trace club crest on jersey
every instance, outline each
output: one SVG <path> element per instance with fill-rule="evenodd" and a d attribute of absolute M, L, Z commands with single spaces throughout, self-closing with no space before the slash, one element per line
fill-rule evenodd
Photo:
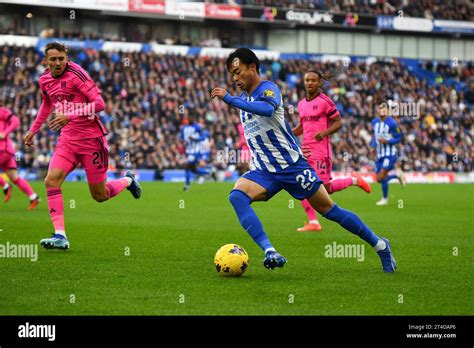
<path fill-rule="evenodd" d="M 274 99 L 275 95 L 275 92 L 272 90 L 265 90 L 263 94 L 265 98 L 266 97 L 273 97 Z"/>
<path fill-rule="evenodd" d="M 66 89 L 66 81 L 62 81 L 61 83 L 61 87 L 62 89 Z"/>

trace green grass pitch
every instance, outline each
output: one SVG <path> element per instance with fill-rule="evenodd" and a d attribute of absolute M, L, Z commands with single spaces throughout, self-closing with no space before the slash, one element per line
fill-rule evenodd
<path fill-rule="evenodd" d="M 262 266 L 263 254 L 241 227 L 227 198 L 233 184 L 215 184 L 193 185 L 190 192 L 181 192 L 182 184 L 143 183 L 143 198 L 135 201 L 127 191 L 110 201 L 100 204 L 91 200 L 86 183 L 66 183 L 63 188 L 67 232 L 72 247 L 67 252 L 40 248 L 37 262 L 22 258 L 0 258 L 0 315 L 474 315 L 472 303 L 474 238 L 473 230 L 473 185 L 409 185 L 403 190 L 397 185 L 390 185 L 390 206 L 377 208 L 374 203 L 380 198 L 380 186 L 374 185 L 370 196 L 354 187 L 331 196 L 340 205 L 357 213 L 378 234 L 391 240 L 398 267 L 396 274 L 383 274 L 378 256 L 367 244 L 364 260 L 325 257 L 325 246 L 332 244 L 366 244 L 355 236 L 322 217 L 322 233 L 299 233 L 294 231 L 305 221 L 305 215 L 299 203 L 283 192 L 268 202 L 253 205 L 274 245 L 289 261 L 285 268 L 269 271 Z M 52 232 L 43 184 L 33 184 L 44 199 L 36 211 L 26 211 L 27 200 L 16 187 L 8 204 L 0 203 L 0 243 L 35 244 Z M 238 243 L 246 249 L 250 257 L 249 270 L 240 278 L 222 278 L 214 270 L 213 257 L 219 247 L 228 243 Z"/>

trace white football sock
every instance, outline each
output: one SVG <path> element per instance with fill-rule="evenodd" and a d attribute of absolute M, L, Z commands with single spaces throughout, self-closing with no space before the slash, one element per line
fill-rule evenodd
<path fill-rule="evenodd" d="M 129 177 L 124 177 L 127 181 L 128 182 L 128 186 L 130 186 L 132 182 L 132 179 Z"/>
<path fill-rule="evenodd" d="M 386 244 L 384 240 L 380 239 L 379 239 L 377 243 L 374 247 L 375 251 L 385 250 L 384 249 L 386 248 Z"/>
<path fill-rule="evenodd" d="M 3 187 L 4 190 L 9 188 L 9 184 L 7 182 Z"/>
<path fill-rule="evenodd" d="M 66 232 L 63 230 L 55 230 L 55 234 L 58 234 L 63 236 L 66 237 Z"/>
<path fill-rule="evenodd" d="M 271 251 L 276 252 L 276 249 L 272 247 L 270 248 L 265 249 L 265 254 L 266 254 Z"/>
<path fill-rule="evenodd" d="M 353 184 L 354 186 L 357 185 L 357 178 L 356 177 L 352 177 Z"/>
<path fill-rule="evenodd" d="M 309 223 L 312 224 L 319 224 L 319 222 L 316 218 L 316 220 L 310 220 Z"/>
<path fill-rule="evenodd" d="M 37 198 L 37 194 L 35 193 L 34 193 L 29 196 L 29 200 L 32 201 Z"/>

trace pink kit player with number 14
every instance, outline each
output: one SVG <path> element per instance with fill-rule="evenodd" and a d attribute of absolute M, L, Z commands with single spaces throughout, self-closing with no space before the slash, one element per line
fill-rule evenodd
<path fill-rule="evenodd" d="M 323 182 L 329 194 L 343 190 L 350 186 L 358 186 L 366 192 L 370 194 L 371 190 L 370 185 L 365 181 L 359 173 L 353 173 L 351 177 L 340 179 L 332 180 L 332 150 L 329 136 L 339 130 L 342 126 L 342 119 L 333 101 L 321 91 L 323 83 L 326 79 L 318 70 L 308 70 L 304 76 L 304 82 L 306 97 L 298 102 L 298 111 L 300 122 L 298 126 L 293 129 L 294 134 L 298 136 L 303 135 L 302 150 L 309 163 L 314 169 L 319 177 Z M 320 231 L 322 228 L 317 218 L 316 212 L 307 200 L 303 200 L 302 204 L 308 217 L 309 223 L 305 223 L 304 227 L 299 228 L 296 230 L 300 232 L 311 231 Z"/>

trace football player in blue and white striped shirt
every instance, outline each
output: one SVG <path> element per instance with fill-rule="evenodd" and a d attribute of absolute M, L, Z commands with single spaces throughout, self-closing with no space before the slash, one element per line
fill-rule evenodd
<path fill-rule="evenodd" d="M 191 173 L 196 173 L 196 166 L 199 161 L 199 158 L 201 146 L 200 144 L 202 128 L 199 124 L 195 122 L 194 115 L 190 114 L 184 124 L 180 130 L 180 140 L 185 143 L 186 148 L 185 151 L 186 157 L 185 178 L 186 182 L 183 190 L 188 191 L 190 187 L 191 179 Z"/>
<path fill-rule="evenodd" d="M 204 182 L 206 177 L 211 176 L 217 182 L 216 171 L 212 163 L 211 152 L 211 138 L 210 133 L 207 129 L 201 128 L 201 136 L 198 142 L 198 152 L 196 168 L 196 173 L 198 177 L 198 183 L 201 184 Z"/>
<path fill-rule="evenodd" d="M 389 181 L 393 179 L 398 179 L 403 188 L 405 183 L 401 169 L 397 169 L 397 175 L 393 174 L 389 175 L 389 172 L 394 169 L 398 154 L 397 145 L 402 139 L 402 135 L 395 119 L 388 115 L 388 106 L 386 103 L 382 103 L 377 106 L 377 112 L 379 116 L 372 121 L 372 127 L 373 135 L 371 145 L 373 149 L 372 152 L 376 157 L 376 167 L 377 181 L 381 184 L 383 197 L 375 204 L 379 206 L 388 205 L 388 201 Z"/>
<path fill-rule="evenodd" d="M 339 207 L 330 197 L 320 179 L 304 157 L 292 131 L 284 116 L 283 102 L 280 90 L 274 83 L 260 79 L 260 62 L 254 52 L 247 48 L 240 48 L 230 54 L 226 62 L 227 68 L 237 86 L 243 93 L 239 96 L 232 96 L 223 88 L 214 88 L 211 93 L 212 98 L 216 97 L 228 104 L 239 109 L 246 140 L 252 153 L 252 158 L 255 169 L 247 172 L 238 180 L 229 195 L 229 199 L 234 208 L 241 225 L 265 253 L 264 266 L 269 269 L 285 266 L 286 259 L 277 252 L 269 240 L 259 219 L 251 207 L 251 203 L 257 201 L 266 201 L 283 189 L 299 200 L 307 199 L 316 210 L 327 219 L 337 222 L 344 228 L 360 237 L 374 247 L 381 259 L 384 272 L 394 272 L 396 265 L 387 239 L 379 237 L 353 213 Z"/>

